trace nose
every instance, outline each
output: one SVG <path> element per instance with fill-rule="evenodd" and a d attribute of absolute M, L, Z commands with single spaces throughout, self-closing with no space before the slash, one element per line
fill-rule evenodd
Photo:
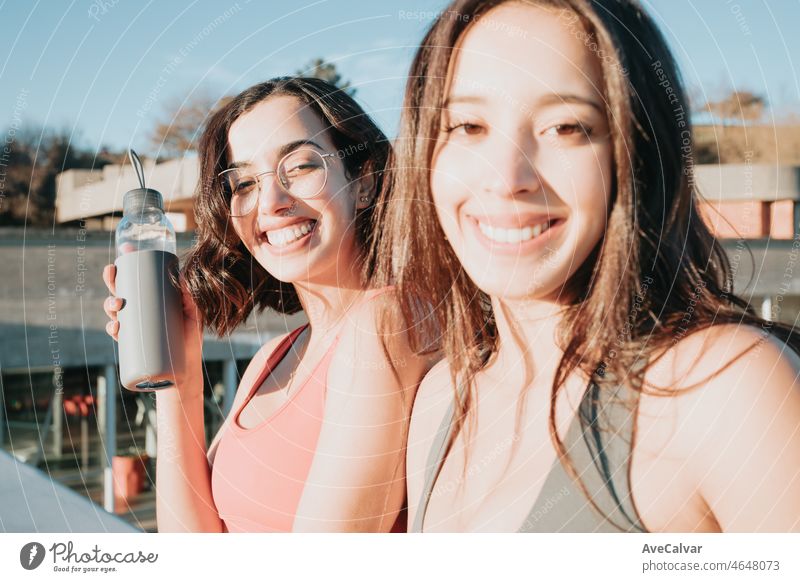
<path fill-rule="evenodd" d="M 517 140 L 511 139 L 506 136 L 502 142 L 493 144 L 486 158 L 486 162 L 489 166 L 488 171 L 484 173 L 485 177 L 482 189 L 485 193 L 497 196 L 513 198 L 523 194 L 535 193 L 542 190 L 542 184 L 541 177 L 535 166 L 535 145 L 532 140 L 521 139 Z"/>
<path fill-rule="evenodd" d="M 293 205 L 294 199 L 279 185 L 277 176 L 275 173 L 262 175 L 259 184 L 257 205 L 259 214 L 279 214 Z"/>

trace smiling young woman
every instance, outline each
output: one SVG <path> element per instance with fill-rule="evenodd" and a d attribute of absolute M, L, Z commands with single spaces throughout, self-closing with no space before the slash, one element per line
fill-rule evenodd
<path fill-rule="evenodd" d="M 158 435 L 157 508 L 159 531 L 384 531 L 404 529 L 405 445 L 410 408 L 418 383 L 434 360 L 410 352 L 392 286 L 371 289 L 367 244 L 377 227 L 372 216 L 390 146 L 381 132 L 350 96 L 322 80 L 296 77 L 270 80 L 247 89 L 210 116 L 200 141 L 200 181 L 195 204 L 199 240 L 187 257 L 182 272 L 188 372 L 175 388 L 157 392 Z M 202 327 L 207 327 L 222 336 L 236 328 L 253 311 L 268 308 L 287 315 L 303 310 L 310 323 L 266 343 L 252 360 L 242 378 L 230 413 L 206 452 L 203 435 Z M 108 298 L 109 332 L 116 337 L 118 300 Z M 113 268 L 103 273 L 113 294 Z"/>
<path fill-rule="evenodd" d="M 800 530 L 800 403 L 798 339 L 789 327 L 760 319 L 732 292 L 726 256 L 698 215 L 691 162 L 682 152 L 691 136 L 686 99 L 675 64 L 657 27 L 636 2 L 625 0 L 458 0 L 444 10 L 428 32 L 411 67 L 392 177 L 392 197 L 380 211 L 387 238 L 380 241 L 379 279 L 398 282 L 403 313 L 414 314 L 413 297 L 426 297 L 444 334 L 446 357 L 423 380 L 413 411 L 407 461 L 410 523 L 413 531 L 788 531 Z"/>

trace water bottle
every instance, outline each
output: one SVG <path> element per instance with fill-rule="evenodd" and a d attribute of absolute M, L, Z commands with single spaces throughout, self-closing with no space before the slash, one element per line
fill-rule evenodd
<path fill-rule="evenodd" d="M 141 163 L 131 150 L 131 159 L 138 172 L 141 187 L 127 192 L 123 199 L 123 217 L 116 228 L 116 296 L 125 300 L 118 313 L 119 329 L 118 335 L 120 380 L 127 389 L 138 392 L 148 392 L 174 386 L 175 376 L 184 372 L 183 319 L 181 294 L 176 285 L 179 262 L 177 255 L 175 230 L 164 213 L 162 195 L 156 190 L 145 188 Z"/>

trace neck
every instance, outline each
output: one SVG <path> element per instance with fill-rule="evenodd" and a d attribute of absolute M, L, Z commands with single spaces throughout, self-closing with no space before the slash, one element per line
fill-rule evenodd
<path fill-rule="evenodd" d="M 518 390 L 531 384 L 534 380 L 551 379 L 563 353 L 556 340 L 556 330 L 563 317 L 564 306 L 556 302 L 544 300 L 509 300 L 492 297 L 492 305 L 497 326 L 498 346 L 495 356 L 485 370 L 498 382 Z"/>
<path fill-rule="evenodd" d="M 338 261 L 336 273 L 330 277 L 325 277 L 324 280 L 295 282 L 294 287 L 312 330 L 318 330 L 322 338 L 340 323 L 348 310 L 364 291 L 364 287 L 360 273 L 359 261 Z"/>

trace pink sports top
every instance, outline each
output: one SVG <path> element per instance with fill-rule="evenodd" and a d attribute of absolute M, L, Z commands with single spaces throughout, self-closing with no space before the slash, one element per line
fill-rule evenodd
<path fill-rule="evenodd" d="M 269 357 L 261 374 L 255 382 L 243 404 L 231 412 L 233 416 L 220 440 L 212 469 L 212 493 L 217 510 L 228 532 L 290 532 L 312 463 L 323 422 L 328 368 L 339 340 L 339 333 L 303 385 L 299 386 L 283 405 L 257 426 L 246 430 L 239 423 L 240 412 L 246 407 L 269 374 L 279 363 L 308 325 L 307 323 L 288 334 Z M 361 303 L 391 288 L 366 291 Z M 406 514 L 402 512 L 393 530 L 404 531 Z"/>

